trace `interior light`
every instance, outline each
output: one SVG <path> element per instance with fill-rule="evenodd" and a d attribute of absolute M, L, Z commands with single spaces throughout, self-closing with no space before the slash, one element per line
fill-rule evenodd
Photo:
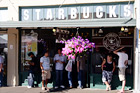
<path fill-rule="evenodd" d="M 121 27 L 121 31 L 124 31 L 124 27 Z"/>

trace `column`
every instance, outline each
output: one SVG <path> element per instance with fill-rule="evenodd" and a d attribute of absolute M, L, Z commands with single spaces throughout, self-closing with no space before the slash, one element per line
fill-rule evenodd
<path fill-rule="evenodd" d="M 7 65 L 8 63 L 7 68 L 7 85 L 10 86 L 17 86 L 18 84 L 18 30 L 15 28 L 9 28 L 8 31 L 8 61 Z"/>

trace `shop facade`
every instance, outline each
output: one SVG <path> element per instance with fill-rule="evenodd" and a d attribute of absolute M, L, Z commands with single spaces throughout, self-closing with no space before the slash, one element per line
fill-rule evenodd
<path fill-rule="evenodd" d="M 31 50 L 34 54 L 38 56 L 42 56 L 44 50 L 49 50 L 51 59 L 53 59 L 55 53 L 58 47 L 60 48 L 64 46 L 58 42 L 63 39 L 68 39 L 76 35 L 78 27 L 78 31 L 79 35 L 92 41 L 96 44 L 96 47 L 89 56 L 86 64 L 87 68 L 86 79 L 86 86 L 92 88 L 100 88 L 104 89 L 105 87 L 102 82 L 101 77 L 101 60 L 95 57 L 99 54 L 106 55 L 106 53 L 111 52 L 116 49 L 122 46 L 126 47 L 129 58 L 129 64 L 127 68 L 126 74 L 128 83 L 126 85 L 126 89 L 134 89 L 135 65 L 135 55 L 136 35 L 136 31 L 135 26 L 136 28 L 135 7 L 135 1 L 129 1 L 125 0 L 123 1 L 106 2 L 108 1 L 100 2 L 96 2 L 84 3 L 82 0 L 81 3 L 72 4 L 73 2 L 59 6 L 58 4 L 54 5 L 30 5 L 28 4 L 17 7 L 18 11 L 18 16 L 12 19 L 16 21 L 12 21 L 0 22 L 1 29 L 6 31 L 4 32 L 8 34 L 8 45 L 7 43 L 8 51 L 7 77 L 7 85 L 20 85 L 27 86 L 27 78 L 29 65 L 27 64 L 30 59 L 27 55 Z M 113 77 L 112 86 L 114 89 L 118 89 L 121 87 L 121 83 L 119 83 L 118 75 L 118 71 L 117 66 Z M 7 7 L 2 9 L 3 14 L 2 17 L 6 17 L 6 9 L 9 11 Z M 52 79 L 50 85 L 53 86 L 54 79 Z M 114 57 L 116 61 L 117 65 L 117 57 Z M 51 72 L 54 74 L 54 71 Z"/>

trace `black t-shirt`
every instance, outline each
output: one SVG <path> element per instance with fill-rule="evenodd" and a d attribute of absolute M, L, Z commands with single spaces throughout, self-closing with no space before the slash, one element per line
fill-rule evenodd
<path fill-rule="evenodd" d="M 33 57 L 31 61 L 29 62 L 34 63 L 34 65 L 30 65 L 30 71 L 36 73 L 40 71 L 40 63 L 37 57 Z"/>
<path fill-rule="evenodd" d="M 113 69 L 113 62 L 106 62 L 103 66 L 103 70 L 110 71 L 114 70 Z"/>

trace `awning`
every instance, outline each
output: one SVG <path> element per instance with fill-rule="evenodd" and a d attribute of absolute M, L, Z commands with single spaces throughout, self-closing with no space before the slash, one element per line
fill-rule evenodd
<path fill-rule="evenodd" d="M 128 18 L 124 19 L 125 18 L 121 19 L 121 18 L 119 19 L 115 18 L 109 19 L 105 18 L 107 19 L 97 19 L 89 20 L 91 19 L 87 20 L 62 20 L 46 21 L 14 21 L 0 22 L 0 28 L 9 28 L 24 27 L 114 27 L 129 26 L 136 26 L 136 20 L 131 18 L 132 19 L 126 19 Z"/>

